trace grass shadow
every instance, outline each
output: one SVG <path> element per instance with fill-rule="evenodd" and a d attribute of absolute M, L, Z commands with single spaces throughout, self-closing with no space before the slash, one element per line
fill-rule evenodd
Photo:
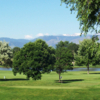
<path fill-rule="evenodd" d="M 98 73 L 89 73 L 90 74 L 100 74 L 100 72 Z M 87 73 L 83 73 L 83 74 L 87 74 Z"/>
<path fill-rule="evenodd" d="M 72 79 L 70 80 L 61 80 L 61 82 L 58 81 L 60 80 L 55 80 L 56 83 L 67 83 L 80 81 L 84 81 L 84 79 Z"/>
<path fill-rule="evenodd" d="M 0 79 L 0 81 L 24 81 L 29 79 L 19 78 L 14 78 L 12 79 Z"/>
<path fill-rule="evenodd" d="M 89 73 L 92 74 L 100 74 L 100 72 L 98 73 Z"/>

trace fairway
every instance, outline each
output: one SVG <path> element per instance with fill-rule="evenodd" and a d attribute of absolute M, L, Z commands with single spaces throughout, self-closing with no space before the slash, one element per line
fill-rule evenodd
<path fill-rule="evenodd" d="M 74 87 L 57 87 L 51 86 L 53 87 L 49 86 L 11 86 L 9 87 L 20 88 L 25 88 L 38 89 L 82 89 L 84 88 Z"/>
<path fill-rule="evenodd" d="M 12 72 L 13 71 L 0 71 L 0 100 L 52 100 L 73 100 L 99 100 L 100 96 L 100 72 L 95 71 L 94 73 L 92 70 L 88 76 L 87 71 L 82 71 L 70 72 L 66 72 L 61 74 L 62 78 L 62 83 L 59 83 L 58 80 L 58 75 L 56 72 L 52 72 L 49 74 L 43 74 L 41 80 L 32 80 L 30 77 L 30 80 L 27 80 L 25 75 L 21 74 L 22 75 L 18 74 L 15 77 Z M 4 80 L 4 75 L 7 78 L 5 79 Z"/>

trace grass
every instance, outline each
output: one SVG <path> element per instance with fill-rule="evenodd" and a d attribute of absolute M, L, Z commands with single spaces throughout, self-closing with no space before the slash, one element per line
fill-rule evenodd
<path fill-rule="evenodd" d="M 18 75 L 16 76 L 14 76 L 12 72 L 13 71 L 0 71 L 0 100 L 99 100 L 100 96 L 100 72 L 95 71 L 97 72 L 90 71 L 90 73 L 91 74 L 87 75 L 87 71 L 69 72 L 63 73 L 61 74 L 62 78 L 62 83 L 59 83 L 58 80 L 58 74 L 55 73 L 57 72 L 52 72 L 49 74 L 44 74 L 42 75 L 42 79 L 40 80 L 35 81 L 31 79 L 29 80 L 27 80 L 25 75 L 16 74 Z M 6 79 L 3 79 L 4 76 L 6 76 Z"/>
<path fill-rule="evenodd" d="M 89 68 L 100 68 L 100 65 L 94 65 L 96 66 L 89 65 Z M 87 68 L 85 65 L 81 66 L 75 66 L 77 65 L 73 66 L 73 68 Z"/>

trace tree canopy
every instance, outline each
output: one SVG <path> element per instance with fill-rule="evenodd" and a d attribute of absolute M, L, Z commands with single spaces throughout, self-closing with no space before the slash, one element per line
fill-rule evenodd
<path fill-rule="evenodd" d="M 11 48 L 8 44 L 8 43 L 4 41 L 5 42 L 0 41 L 0 64 L 6 67 L 12 67 L 12 63 L 13 53 Z"/>
<path fill-rule="evenodd" d="M 69 49 L 69 51 L 70 49 L 73 55 L 73 58 L 72 58 L 74 61 L 74 51 L 76 54 L 79 47 L 79 45 L 72 42 L 70 44 L 69 41 L 60 41 L 60 43 L 59 41 L 57 45 L 56 43 L 56 49 L 61 48 L 59 47 L 64 47 Z"/>
<path fill-rule="evenodd" d="M 30 42 L 26 44 L 25 44 L 23 48 L 21 48 L 21 50 L 16 53 L 15 54 L 14 58 L 13 59 L 13 72 L 15 76 L 18 73 L 22 74 L 20 73 L 22 73 L 26 75 L 28 79 L 31 77 L 35 80 L 41 79 L 41 73 L 45 73 L 45 72 L 49 73 L 51 71 L 53 64 L 54 66 L 55 60 L 55 54 L 54 56 L 55 51 L 54 48 L 48 46 L 45 41 L 44 41 L 40 39 L 39 39 L 34 42 Z"/>
<path fill-rule="evenodd" d="M 13 49 L 13 53 L 18 52 L 16 51 L 20 51 L 20 48 L 18 47 L 14 47 Z"/>
<path fill-rule="evenodd" d="M 79 43 L 79 47 L 77 53 L 78 51 L 78 54 L 74 54 L 75 60 L 76 65 L 82 66 L 80 65 L 86 65 L 87 67 L 88 73 L 89 75 L 89 65 L 92 64 L 93 65 L 100 64 L 99 61 L 100 63 L 100 57 L 99 59 L 100 55 L 100 52 L 99 54 L 100 50 L 100 46 L 95 40 L 93 43 L 92 39 L 85 39 Z"/>
<path fill-rule="evenodd" d="M 60 42 L 59 41 L 57 45 L 56 43 L 56 49 L 58 49 L 60 47 L 67 47 L 68 49 L 69 41 L 63 41 L 65 42 L 61 41 Z"/>
<path fill-rule="evenodd" d="M 13 51 L 13 57 L 14 55 L 14 54 L 18 52 L 19 50 L 20 52 L 20 48 L 19 47 L 15 47 L 11 50 Z"/>
<path fill-rule="evenodd" d="M 80 22 L 81 33 L 82 35 L 83 31 L 86 36 L 87 32 L 91 30 L 91 32 L 95 30 L 96 33 L 100 33 L 99 32 L 100 30 L 97 32 L 97 26 L 96 28 L 95 25 L 98 26 L 100 25 L 100 0 L 61 0 L 62 4 L 64 2 L 66 5 L 68 9 L 68 5 L 71 6 L 70 10 L 72 14 L 72 11 L 77 11 L 77 14 L 76 19 L 77 17 Z"/>
<path fill-rule="evenodd" d="M 56 49 L 60 47 L 65 47 L 71 50 L 71 51 L 76 53 L 78 49 L 79 45 L 72 42 L 69 43 L 69 41 L 60 41 L 60 43 L 59 41 L 57 45 L 56 43 Z"/>
<path fill-rule="evenodd" d="M 69 48 L 63 47 L 58 47 L 60 48 L 56 48 L 56 51 L 55 55 L 56 59 L 55 68 L 56 71 L 59 75 L 59 83 L 60 81 L 60 75 L 61 73 L 66 71 L 68 69 L 72 69 L 73 64 L 72 66 L 72 60 L 73 56 L 71 50 L 67 49 Z M 59 44 L 59 43 L 58 42 L 58 44 Z"/>

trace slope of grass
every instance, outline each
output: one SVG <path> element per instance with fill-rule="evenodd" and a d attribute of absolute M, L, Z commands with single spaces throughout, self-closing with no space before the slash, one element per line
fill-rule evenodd
<path fill-rule="evenodd" d="M 57 72 L 52 72 L 49 74 L 44 74 L 42 75 L 42 79 L 37 81 L 30 79 L 31 80 L 27 80 L 25 75 L 21 75 L 17 74 L 15 77 L 11 71 L 0 71 L 0 100 L 99 100 L 100 96 L 100 72 L 92 72 L 91 70 L 89 75 L 87 75 L 87 71 L 70 72 L 62 73 L 62 83 L 59 83 L 58 80 L 58 74 L 55 73 Z M 7 79 L 3 79 L 4 75 L 6 78 Z"/>

